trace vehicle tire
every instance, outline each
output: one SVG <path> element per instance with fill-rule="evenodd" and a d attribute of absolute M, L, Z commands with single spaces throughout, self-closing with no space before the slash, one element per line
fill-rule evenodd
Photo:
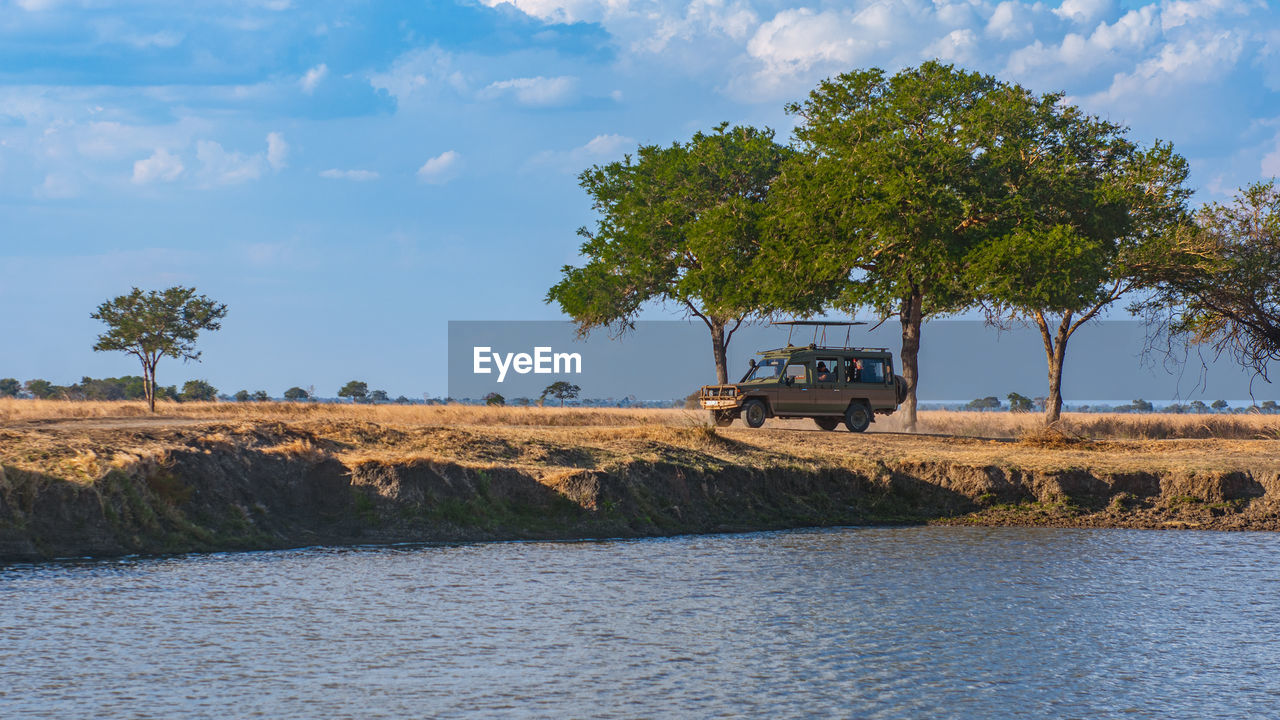
<path fill-rule="evenodd" d="M 741 416 L 749 428 L 758 428 L 763 425 L 767 416 L 767 412 L 766 407 L 763 401 L 758 399 L 753 399 L 747 401 L 742 407 Z"/>
<path fill-rule="evenodd" d="M 853 432 L 864 432 L 870 425 L 872 418 L 871 412 L 868 406 L 862 402 L 852 402 L 846 411 L 844 419 L 845 424 L 848 429 Z"/>
<path fill-rule="evenodd" d="M 834 431 L 840 423 L 840 419 L 833 417 L 815 417 L 814 420 L 818 427 L 826 431 Z"/>
<path fill-rule="evenodd" d="M 716 427 L 727 427 L 731 425 L 736 416 L 732 410 L 713 410 L 711 413 L 713 422 Z"/>
<path fill-rule="evenodd" d="M 907 385 L 905 379 L 901 376 L 895 374 L 894 381 L 896 403 L 900 405 L 905 401 L 907 394 Z"/>

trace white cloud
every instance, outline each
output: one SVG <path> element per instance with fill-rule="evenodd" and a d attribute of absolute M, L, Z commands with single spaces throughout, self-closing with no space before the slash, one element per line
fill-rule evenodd
<path fill-rule="evenodd" d="M 58 0 L 16 0 L 15 4 L 25 10 L 32 12 L 40 11 L 52 8 L 58 3 Z"/>
<path fill-rule="evenodd" d="M 449 150 L 427 160 L 417 171 L 418 178 L 423 181 L 434 184 L 442 184 L 454 178 L 460 166 L 461 157 L 455 150 Z"/>
<path fill-rule="evenodd" d="M 1123 101 L 1130 104 L 1155 95 L 1165 96 L 1178 91 L 1185 91 L 1189 85 L 1214 82 L 1219 79 L 1235 65 L 1244 48 L 1243 38 L 1231 31 L 1222 31 L 1210 35 L 1186 38 L 1179 41 L 1163 44 L 1157 54 L 1142 61 L 1130 72 L 1117 74 L 1107 91 L 1094 96 L 1097 101 Z"/>
<path fill-rule="evenodd" d="M 326 64 L 322 63 L 309 69 L 298 82 L 303 92 L 307 94 L 312 94 L 320 83 L 325 79 L 329 71 Z"/>
<path fill-rule="evenodd" d="M 483 98 L 496 98 L 508 94 L 521 104 L 531 106 L 550 106 L 567 104 L 574 97 L 577 85 L 577 78 L 569 76 L 546 77 L 539 76 L 533 77 L 517 78 L 491 83 L 478 94 Z"/>
<path fill-rule="evenodd" d="M 42 184 L 36 187 L 34 193 L 37 197 L 49 199 L 64 199 L 74 197 L 79 194 L 79 186 L 74 177 L 68 174 L 60 172 L 47 174 Z"/>
<path fill-rule="evenodd" d="M 286 166 L 289 147 L 280 132 L 270 132 L 267 137 L 267 152 L 266 156 L 267 162 L 272 170 L 278 171 L 282 169 Z"/>
<path fill-rule="evenodd" d="M 180 158 L 163 148 L 158 148 L 151 156 L 134 162 L 132 180 L 136 184 L 145 184 L 155 181 L 173 182 L 184 172 L 184 166 Z"/>
<path fill-rule="evenodd" d="M 365 170 L 354 169 L 348 170 L 330 169 L 319 172 L 320 177 L 328 179 L 342 179 L 360 182 L 372 181 L 380 177 L 378 172 Z"/>
<path fill-rule="evenodd" d="M 202 140 L 197 143 L 196 150 L 197 159 L 202 163 L 202 173 L 209 182 L 216 184 L 234 184 L 256 179 L 263 175 L 265 162 L 263 154 L 247 155 L 237 152 L 228 152 L 218 142 Z"/>
<path fill-rule="evenodd" d="M 467 84 L 462 73 L 453 69 L 453 55 L 435 46 L 409 51 L 398 57 L 387 71 L 370 75 L 369 80 L 372 86 L 389 94 L 400 104 L 406 103 L 430 88 L 450 87 L 458 91 L 465 91 Z"/>
<path fill-rule="evenodd" d="M 952 31 L 942 38 L 936 41 L 925 49 L 924 56 L 958 64 L 970 63 L 979 57 L 980 45 L 976 34 L 973 30 L 965 28 Z"/>
<path fill-rule="evenodd" d="M 617 134 L 603 134 L 596 136 L 583 145 L 566 151 L 543 151 L 533 156 L 527 163 L 528 167 L 550 167 L 563 172 L 579 173 L 589 165 L 623 159 L 622 155 L 636 148 L 636 141 L 632 138 Z"/>
<path fill-rule="evenodd" d="M 526 14 L 544 21 L 556 23 L 571 23 L 585 21 L 599 21 L 608 11 L 627 7 L 628 0 L 480 0 L 489 7 L 496 7 L 503 4 L 510 4 Z"/>
<path fill-rule="evenodd" d="M 985 28 L 986 34 L 1004 40 L 1014 40 L 1024 38 L 1034 34 L 1034 25 L 1031 9 L 1019 2 L 1012 0 L 1007 0 L 997 5 L 989 18 Z"/>
<path fill-rule="evenodd" d="M 1061 6 L 1051 11 L 1059 17 L 1081 24 L 1089 24 L 1095 21 L 1111 10 L 1113 0 L 1062 0 Z"/>

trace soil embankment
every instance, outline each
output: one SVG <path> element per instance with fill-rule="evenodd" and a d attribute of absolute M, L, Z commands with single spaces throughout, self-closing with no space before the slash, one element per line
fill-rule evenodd
<path fill-rule="evenodd" d="M 467 426 L 393 426 L 350 420 L 293 422 L 123 423 L 96 421 L 23 424 L 0 429 L 0 562 L 66 557 L 276 548 L 323 544 L 628 537 L 870 523 L 962 523 L 1145 528 L 1280 529 L 1280 442 L 1273 440 L 1184 440 L 1036 443 L 782 429 L 756 431 L 685 426 L 557 427 Z"/>

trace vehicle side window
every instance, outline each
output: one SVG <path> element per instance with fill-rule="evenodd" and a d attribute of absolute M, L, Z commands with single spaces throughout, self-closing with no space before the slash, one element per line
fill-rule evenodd
<path fill-rule="evenodd" d="M 797 384 L 807 384 L 807 363 L 793 363 L 787 365 L 785 375 L 787 382 Z"/>
<path fill-rule="evenodd" d="M 861 377 L 860 360 L 856 358 L 846 358 L 844 363 L 843 374 L 844 382 L 848 384 L 852 383 L 861 382 Z"/>
<path fill-rule="evenodd" d="M 819 383 L 833 383 L 837 381 L 839 372 L 839 366 L 840 359 L 836 357 L 829 357 L 827 358 L 818 358 L 814 370 L 814 382 Z"/>
<path fill-rule="evenodd" d="M 884 361 L 881 359 L 862 358 L 860 362 L 862 367 L 860 381 L 864 383 L 876 383 L 883 384 L 885 381 Z"/>

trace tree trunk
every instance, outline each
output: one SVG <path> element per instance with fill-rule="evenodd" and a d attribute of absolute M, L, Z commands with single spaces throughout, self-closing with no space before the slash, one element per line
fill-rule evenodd
<path fill-rule="evenodd" d="M 902 376 L 906 385 L 906 396 L 902 407 L 904 428 L 908 431 L 915 432 L 917 425 L 917 399 L 918 363 L 922 318 L 922 293 L 919 288 L 913 285 L 910 294 L 903 299 L 900 317 L 902 328 L 901 363 Z"/>
<path fill-rule="evenodd" d="M 717 377 L 717 383 L 722 385 L 728 383 L 725 335 L 725 323 L 717 319 L 709 318 L 707 324 L 710 330 Z"/>
<path fill-rule="evenodd" d="M 1041 333 L 1047 360 L 1048 370 L 1049 392 L 1045 402 L 1045 424 L 1052 424 L 1060 419 L 1062 404 L 1062 375 L 1066 348 L 1070 335 L 1072 312 L 1064 313 L 1055 335 L 1051 335 L 1047 320 L 1042 313 L 1036 312 L 1035 319 Z"/>
<path fill-rule="evenodd" d="M 146 357 L 142 359 L 144 387 L 144 396 L 148 404 L 150 413 L 155 413 L 155 362 Z"/>

